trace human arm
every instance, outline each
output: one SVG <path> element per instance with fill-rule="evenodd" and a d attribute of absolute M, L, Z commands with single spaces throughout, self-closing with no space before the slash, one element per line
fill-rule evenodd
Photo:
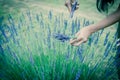
<path fill-rule="evenodd" d="M 105 18 L 96 24 L 93 24 L 84 28 L 81 29 L 76 35 L 77 38 L 75 39 L 70 40 L 70 44 L 75 46 L 79 46 L 82 42 L 83 43 L 87 41 L 89 36 L 93 33 L 101 29 L 108 27 L 113 24 L 119 21 L 120 19 L 120 8 L 116 10 L 116 11 L 109 15 Z"/>

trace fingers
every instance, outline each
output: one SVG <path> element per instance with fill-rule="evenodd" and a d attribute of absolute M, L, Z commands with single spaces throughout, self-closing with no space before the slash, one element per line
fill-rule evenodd
<path fill-rule="evenodd" d="M 74 46 L 78 46 L 86 41 L 82 40 L 77 43 L 73 44 Z"/>
<path fill-rule="evenodd" d="M 75 36 L 79 36 L 80 35 L 80 31 L 76 33 Z"/>
<path fill-rule="evenodd" d="M 70 44 L 74 46 L 79 46 L 81 44 L 86 42 L 87 40 L 87 38 L 78 38 L 80 39 L 76 39 L 70 40 Z"/>
<path fill-rule="evenodd" d="M 81 40 L 83 39 L 81 38 L 77 39 L 74 39 L 70 40 L 70 44 L 74 44 L 80 41 Z"/>
<path fill-rule="evenodd" d="M 68 9 L 69 12 L 71 12 L 71 5 L 70 0 L 67 0 L 65 3 L 65 5 Z"/>

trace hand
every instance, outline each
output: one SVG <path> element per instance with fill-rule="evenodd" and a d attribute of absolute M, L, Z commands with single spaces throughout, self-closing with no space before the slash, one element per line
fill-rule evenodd
<path fill-rule="evenodd" d="M 75 46 L 79 46 L 80 44 L 85 43 L 88 39 L 89 37 L 92 33 L 89 28 L 89 26 L 84 28 L 83 28 L 78 32 L 74 35 L 78 38 L 72 39 L 70 40 L 70 44 Z"/>

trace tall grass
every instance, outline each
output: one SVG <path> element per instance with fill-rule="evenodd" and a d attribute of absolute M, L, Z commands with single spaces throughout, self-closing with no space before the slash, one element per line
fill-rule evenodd
<path fill-rule="evenodd" d="M 107 80 L 117 80 L 117 77 L 114 59 L 116 50 L 114 46 L 115 46 L 115 42 L 116 40 L 115 35 L 111 34 L 110 32 L 106 33 L 102 30 L 98 32 L 93 34 L 90 38 L 88 42 L 78 47 L 71 46 L 68 41 L 64 42 L 62 42 L 54 38 L 53 39 L 53 34 L 56 33 L 60 33 L 65 35 L 72 36 L 80 29 L 87 26 L 88 25 L 93 24 L 93 21 L 88 20 L 84 18 L 77 18 L 70 20 L 66 19 L 64 14 L 61 14 L 56 16 L 50 11 L 47 16 L 41 12 L 40 14 L 35 14 L 29 11 L 26 12 L 22 14 L 21 14 L 16 17 L 15 16 L 10 14 L 7 16 L 7 20 L 5 20 L 4 16 L 0 18 L 0 61 L 0 79 L 3 80 L 102 80 L 100 79 Z"/>

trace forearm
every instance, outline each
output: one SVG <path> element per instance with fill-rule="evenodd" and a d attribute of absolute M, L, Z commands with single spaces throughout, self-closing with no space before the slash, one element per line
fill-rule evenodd
<path fill-rule="evenodd" d="M 93 25 L 89 27 L 89 29 L 91 32 L 92 33 L 93 33 L 99 30 L 107 27 L 119 21 L 120 19 L 120 9 L 119 9 L 113 13 L 109 15 L 104 19 L 102 20 L 98 23 L 97 24 L 93 24 Z"/>

